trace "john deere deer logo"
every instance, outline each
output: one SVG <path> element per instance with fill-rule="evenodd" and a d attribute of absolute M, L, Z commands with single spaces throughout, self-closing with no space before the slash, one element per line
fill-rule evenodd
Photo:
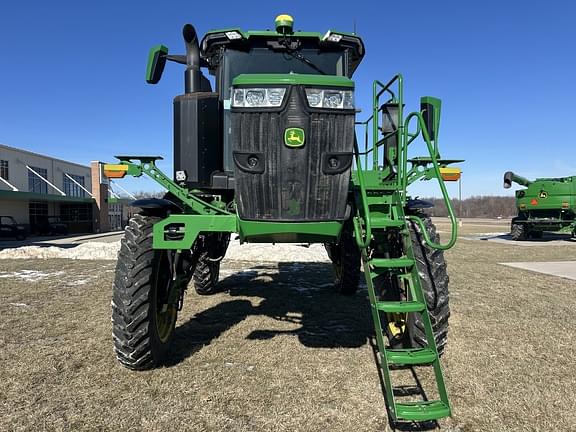
<path fill-rule="evenodd" d="M 284 141 L 287 146 L 292 147 L 300 147 L 304 145 L 305 139 L 305 133 L 303 129 L 299 128 L 286 128 L 284 135 Z"/>

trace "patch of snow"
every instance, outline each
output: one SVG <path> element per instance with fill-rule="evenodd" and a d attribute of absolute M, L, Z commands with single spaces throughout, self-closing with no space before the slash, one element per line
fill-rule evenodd
<path fill-rule="evenodd" d="M 250 243 L 242 244 L 237 240 L 232 240 L 225 256 L 224 260 L 262 262 L 330 262 L 323 244 L 282 244 Z M 298 270 L 297 266 L 294 266 L 294 271 Z"/>
<path fill-rule="evenodd" d="M 248 261 L 257 263 L 274 262 L 329 262 L 329 258 L 322 244 L 271 244 L 257 243 L 241 245 L 238 240 L 232 240 L 225 257 L 225 261 Z M 15 248 L 8 248 L 0 251 L 0 259 L 12 259 L 16 258 L 29 259 L 47 259 L 58 258 L 78 260 L 116 260 L 120 245 L 120 241 L 108 243 L 104 242 L 90 242 L 82 243 L 75 247 L 65 248 L 54 246 L 43 247 L 39 246 L 26 246 Z M 299 271 L 298 265 L 294 265 L 293 270 Z"/>
<path fill-rule="evenodd" d="M 9 303 L 9 305 L 16 307 L 29 307 L 29 305 L 24 303 Z"/>
<path fill-rule="evenodd" d="M 86 242 L 70 248 L 63 248 L 55 246 L 44 247 L 38 246 L 25 246 L 17 248 L 12 248 L 0 250 L 0 259 L 10 259 L 17 258 L 28 259 L 32 258 L 45 259 L 57 258 L 87 260 L 116 260 L 120 246 L 120 242 L 104 243 L 106 242 Z"/>
<path fill-rule="evenodd" d="M 66 273 L 62 271 L 50 272 L 44 272 L 33 270 L 18 270 L 20 271 L 8 272 L 0 272 L 0 278 L 9 278 L 22 280 L 27 281 L 34 282 L 50 278 L 62 276 Z"/>
<path fill-rule="evenodd" d="M 92 281 L 91 277 L 86 279 L 82 279 L 70 281 L 70 283 L 68 283 L 69 286 L 84 285 Z"/>

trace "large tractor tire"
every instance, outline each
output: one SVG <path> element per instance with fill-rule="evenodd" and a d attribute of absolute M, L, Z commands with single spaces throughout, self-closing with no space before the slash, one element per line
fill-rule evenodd
<path fill-rule="evenodd" d="M 423 235 L 416 223 L 409 222 L 410 238 L 422 289 L 425 297 L 439 355 L 443 354 L 447 343 L 448 323 L 450 312 L 449 307 L 448 276 L 443 251 L 433 249 L 426 245 Z M 392 348 L 419 348 L 427 345 L 424 327 L 420 313 L 396 314 L 386 314 L 383 321 L 384 331 Z M 381 301 L 389 301 L 410 300 L 400 287 L 396 277 L 391 273 L 382 275 L 375 279 L 375 289 Z M 429 217 L 420 214 L 431 241 L 439 242 L 439 237 Z"/>
<path fill-rule="evenodd" d="M 112 316 L 114 345 L 117 358 L 122 365 L 132 370 L 145 370 L 160 365 L 167 355 L 173 337 L 177 314 L 177 305 L 166 305 L 171 273 L 168 254 L 173 252 L 164 250 L 153 250 L 152 245 L 152 225 L 162 218 L 137 214 L 130 221 L 121 244 L 113 287 Z"/>
<path fill-rule="evenodd" d="M 351 227 L 345 227 L 340 239 L 340 242 L 335 244 L 325 244 L 326 249 L 332 262 L 335 275 L 335 288 L 337 292 L 343 295 L 354 295 L 357 291 L 359 286 L 361 269 L 361 256 L 360 251 L 353 236 Z"/>
<path fill-rule="evenodd" d="M 434 249 L 428 246 L 418 225 L 412 222 L 409 227 L 414 255 L 423 291 L 432 325 L 438 354 L 442 355 L 447 344 L 447 339 L 450 313 L 449 304 L 449 279 L 443 251 Z M 410 347 L 422 347 L 426 345 L 426 338 L 421 315 L 416 313 L 408 313 L 407 327 Z M 440 241 L 434 225 L 429 217 L 422 217 L 429 238 L 436 243 Z"/>
<path fill-rule="evenodd" d="M 511 226 L 511 238 L 516 241 L 523 241 L 527 239 L 528 237 L 528 232 L 526 224 L 522 224 L 514 223 Z"/>
<path fill-rule="evenodd" d="M 206 235 L 199 239 L 200 243 L 193 253 L 198 257 L 193 275 L 193 282 L 195 290 L 199 295 L 210 295 L 217 292 L 217 285 L 219 278 L 220 263 L 224 256 L 229 243 L 230 235 L 227 233 L 218 233 Z"/>

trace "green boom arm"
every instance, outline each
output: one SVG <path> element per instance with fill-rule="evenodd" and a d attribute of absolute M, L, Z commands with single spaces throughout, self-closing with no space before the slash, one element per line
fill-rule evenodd
<path fill-rule="evenodd" d="M 504 188 L 508 189 L 509 188 L 511 187 L 513 181 L 520 185 L 525 186 L 529 186 L 532 182 L 523 177 L 517 175 L 510 171 L 509 171 L 504 174 Z"/>

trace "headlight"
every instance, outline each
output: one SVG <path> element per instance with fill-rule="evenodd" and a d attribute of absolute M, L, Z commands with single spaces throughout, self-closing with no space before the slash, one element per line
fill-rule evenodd
<path fill-rule="evenodd" d="M 237 88 L 233 90 L 232 107 L 277 107 L 281 106 L 286 92 L 286 88 Z"/>
<path fill-rule="evenodd" d="M 308 102 L 311 107 L 321 107 L 322 100 L 323 94 L 322 90 L 312 89 L 306 89 L 306 94 Z"/>
<path fill-rule="evenodd" d="M 313 108 L 345 109 L 354 109 L 354 96 L 352 90 L 342 90 L 324 89 L 306 88 L 306 94 L 309 106 Z"/>

